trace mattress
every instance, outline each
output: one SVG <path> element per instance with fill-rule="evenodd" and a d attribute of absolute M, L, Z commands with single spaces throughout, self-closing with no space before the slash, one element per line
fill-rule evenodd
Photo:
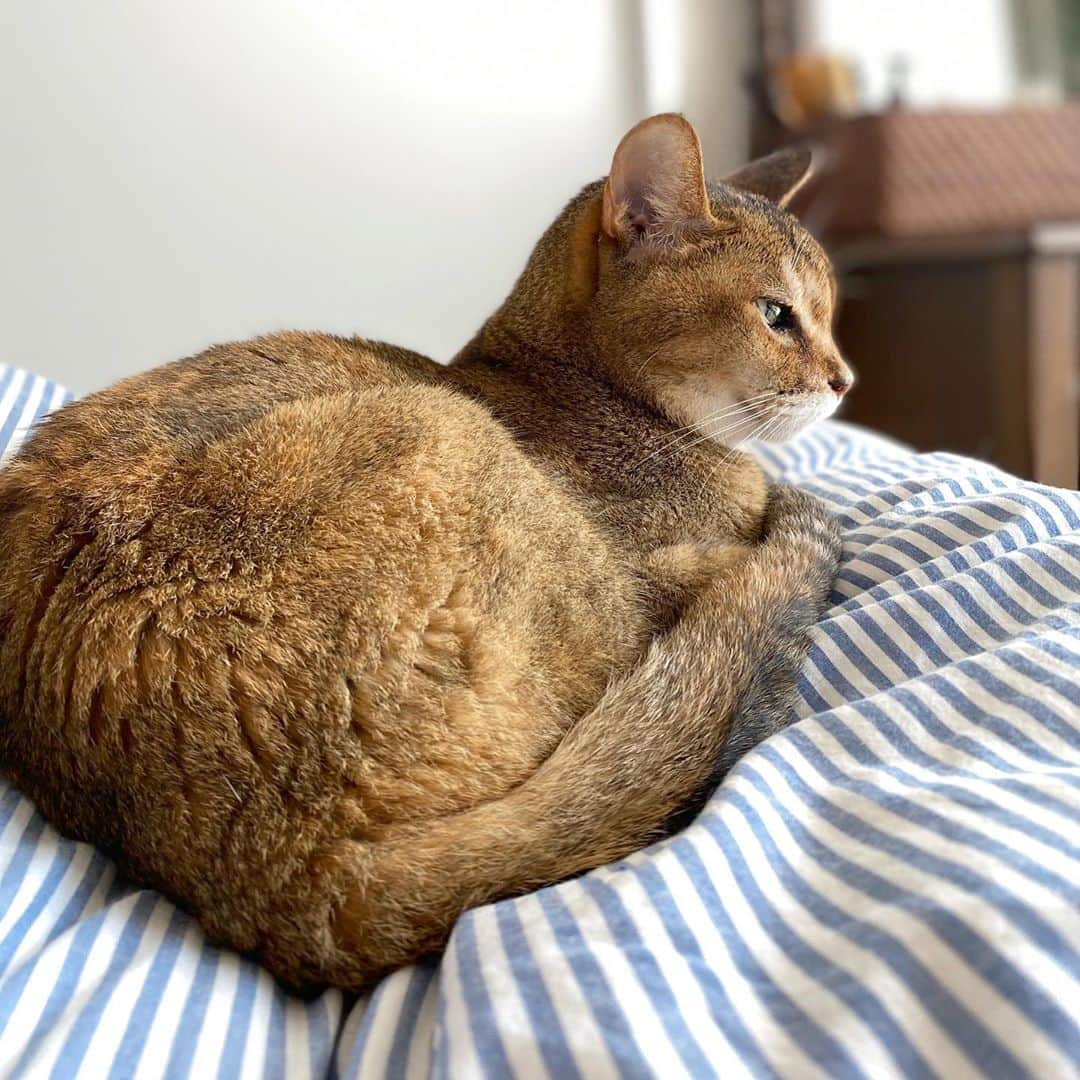
<path fill-rule="evenodd" d="M 306 999 L 288 994 L 254 963 L 208 942 L 193 921 L 158 894 L 127 884 L 103 855 L 58 835 L 17 791 L 0 780 L 0 1074 L 5 1076 L 220 1077 L 512 1076 L 1066 1077 L 1080 1070 L 1080 496 L 1015 479 L 981 462 L 943 453 L 920 455 L 847 424 L 824 424 L 787 445 L 756 449 L 771 475 L 812 491 L 828 502 L 845 528 L 844 558 L 830 608 L 815 630 L 789 727 L 743 759 L 684 833 L 563 885 L 466 913 L 441 959 L 396 972 L 359 1000 L 333 991 Z M 0 368 L 0 445 L 12 447 L 39 417 L 68 400 L 64 389 L 23 371 Z"/>

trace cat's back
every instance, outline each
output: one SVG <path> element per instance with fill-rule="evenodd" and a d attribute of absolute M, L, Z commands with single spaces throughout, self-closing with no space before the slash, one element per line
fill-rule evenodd
<path fill-rule="evenodd" d="M 390 401 L 437 381 L 438 366 L 424 357 L 385 345 L 312 333 L 290 332 L 219 346 L 127 379 L 52 413 L 0 472 L 0 636 L 13 604 L 39 590 L 41 575 L 87 581 L 82 591 L 111 580 L 127 563 L 138 564 L 140 585 L 204 579 L 238 570 L 238 560 L 251 568 L 268 565 L 304 533 L 303 523 L 332 502 L 355 475 L 355 443 L 367 433 L 342 422 L 359 396 Z M 392 460 L 404 441 L 418 442 L 420 423 L 407 430 L 384 430 L 373 443 L 372 471 Z M 46 588 L 40 602 L 43 613 L 52 598 Z"/>
<path fill-rule="evenodd" d="M 135 480 L 142 485 L 161 461 L 187 458 L 236 433 L 284 403 L 308 401 L 360 389 L 435 383 L 439 377 L 439 365 L 418 354 L 384 344 L 317 333 L 287 332 L 245 341 L 214 346 L 199 354 L 135 375 L 78 401 L 51 415 L 16 457 L 5 475 L 45 482 L 54 477 L 70 493 L 89 497 L 98 487 L 96 473 L 111 490 L 118 478 L 115 468 L 131 469 L 141 457 L 151 468 Z"/>
<path fill-rule="evenodd" d="M 120 854 L 131 871 L 191 905 L 219 935 L 250 948 L 265 897 L 286 905 L 297 876 L 333 838 L 467 806 L 514 786 L 548 754 L 569 719 L 591 705 L 614 668 L 637 656 L 644 630 L 634 580 L 568 497 L 519 453 L 512 437 L 481 405 L 440 384 L 436 365 L 403 351 L 314 335 L 285 335 L 220 348 L 126 381 L 59 411 L 0 473 L 0 763 L 61 829 Z"/>
<path fill-rule="evenodd" d="M 167 770 L 169 755 L 219 756 L 228 750 L 209 726 L 199 730 L 198 693 L 211 697 L 256 655 L 277 650 L 281 671 L 312 664 L 331 639 L 338 581 L 354 570 L 355 550 L 330 542 L 327 532 L 341 526 L 358 458 L 366 459 L 370 501 L 392 496 L 379 485 L 393 475 L 392 462 L 418 453 L 419 425 L 395 427 L 402 393 L 429 383 L 434 363 L 404 350 L 318 334 L 286 333 L 215 348 L 134 377 L 73 403 L 49 417 L 0 473 L 0 761 L 70 830 L 110 844 L 116 820 L 115 794 L 103 780 L 115 760 L 150 773 Z M 161 747 L 160 733 L 140 740 L 133 717 L 142 712 L 149 727 L 156 707 L 189 716 L 188 750 Z M 362 446 L 362 426 L 345 423 L 360 394 L 370 401 L 386 398 L 386 427 Z M 327 608 L 326 625 L 315 626 L 301 596 L 318 597 Z M 242 688 L 229 684 L 224 691 L 243 713 Z M 291 603 L 296 625 L 283 625 Z"/>

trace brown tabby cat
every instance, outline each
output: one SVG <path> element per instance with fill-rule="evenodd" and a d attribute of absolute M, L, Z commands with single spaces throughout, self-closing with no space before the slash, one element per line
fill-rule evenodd
<path fill-rule="evenodd" d="M 782 437 L 832 410 L 851 380 L 829 334 L 835 284 L 822 251 L 780 207 L 808 166 L 800 153 L 775 155 L 707 188 L 696 135 L 681 117 L 666 114 L 638 124 L 618 146 L 609 179 L 585 188 L 542 238 L 510 297 L 448 369 L 394 347 L 295 332 L 224 346 L 121 382 L 51 416 L 0 476 L 0 762 L 61 829 L 111 851 L 131 875 L 184 903 L 216 938 L 257 954 L 284 981 L 356 987 L 439 946 L 466 907 L 556 881 L 625 854 L 650 839 L 725 760 L 768 732 L 834 574 L 839 544 L 832 522 L 810 497 L 768 488 L 755 462 L 724 445 L 755 430 Z M 740 741 L 729 740 L 735 706 L 750 694 L 760 703 Z"/>

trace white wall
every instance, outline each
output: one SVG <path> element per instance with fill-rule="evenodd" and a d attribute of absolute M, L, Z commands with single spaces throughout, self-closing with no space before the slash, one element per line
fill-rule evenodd
<path fill-rule="evenodd" d="M 653 108 L 683 107 L 700 126 L 709 163 L 719 169 L 736 164 L 744 138 L 740 81 L 748 50 L 743 0 L 548 0 L 544 3 L 364 3 L 359 0 L 33 0 L 0 5 L 0 361 L 39 370 L 83 391 L 210 344 L 289 326 L 387 338 L 445 360 L 504 296 L 540 231 L 579 185 L 606 172 L 615 143 L 626 126 Z"/>

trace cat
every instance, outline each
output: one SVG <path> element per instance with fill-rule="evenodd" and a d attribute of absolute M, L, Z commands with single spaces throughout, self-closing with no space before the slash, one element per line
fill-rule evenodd
<path fill-rule="evenodd" d="M 195 914 L 213 938 L 256 956 L 285 983 L 361 989 L 383 974 L 442 947 L 457 917 L 469 907 L 543 886 L 625 855 L 661 834 L 667 820 L 751 744 L 781 725 L 808 634 L 830 591 L 841 547 L 836 524 L 812 496 L 768 484 L 755 460 L 735 449 L 743 435 L 785 437 L 831 412 L 852 381 L 829 332 L 836 285 L 824 252 L 783 208 L 809 168 L 804 152 L 780 152 L 706 185 L 697 135 L 685 119 L 668 113 L 639 123 L 619 142 L 608 178 L 585 187 L 542 237 L 506 301 L 448 367 L 389 345 L 296 331 L 221 346 L 123 381 L 53 413 L 0 474 L 0 764 L 61 830 L 109 851 L 133 879 L 161 889 Z"/>

